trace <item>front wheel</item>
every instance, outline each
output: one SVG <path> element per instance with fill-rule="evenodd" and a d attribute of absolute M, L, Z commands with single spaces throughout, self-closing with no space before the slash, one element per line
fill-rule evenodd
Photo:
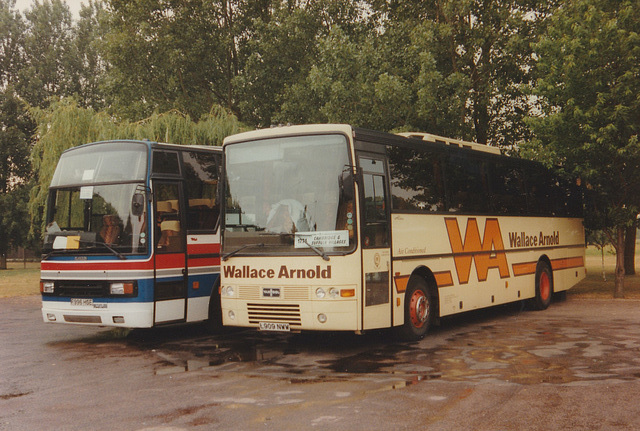
<path fill-rule="evenodd" d="M 426 334 L 433 320 L 434 306 L 433 298 L 429 294 L 428 286 L 425 280 L 421 277 L 414 276 L 409 281 L 407 289 L 405 293 L 404 324 L 397 329 L 399 338 L 409 341 L 414 341 L 422 339 Z"/>
<path fill-rule="evenodd" d="M 546 262 L 541 261 L 537 263 L 535 283 L 535 296 L 532 300 L 532 305 L 535 310 L 544 310 L 550 305 L 553 293 L 553 278 L 551 269 Z"/>

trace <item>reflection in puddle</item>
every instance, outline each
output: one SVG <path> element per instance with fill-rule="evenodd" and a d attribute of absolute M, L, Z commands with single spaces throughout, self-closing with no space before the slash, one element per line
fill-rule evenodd
<path fill-rule="evenodd" d="M 388 380 L 390 388 L 396 389 L 431 380 L 477 382 L 498 382 L 522 384 L 576 384 L 582 382 L 638 380 L 640 373 L 640 330 L 634 327 L 616 329 L 616 339 L 611 339 L 611 330 L 598 327 L 579 330 L 570 327 L 573 323 L 562 320 L 522 325 L 507 319 L 491 325 L 470 325 L 435 330 L 433 334 L 418 343 L 398 344 L 390 332 L 382 331 L 361 336 L 344 333 L 298 334 L 264 334 L 251 331 L 237 331 L 232 334 L 186 338 L 167 339 L 165 335 L 153 341 L 131 341 L 143 348 L 151 346 L 161 361 L 157 364 L 156 375 L 195 371 L 212 373 L 237 372 L 249 376 L 271 377 L 299 384 L 315 382 L 345 381 L 367 379 Z"/>
<path fill-rule="evenodd" d="M 127 332 L 109 330 L 97 333 L 93 337 L 58 343 L 58 348 L 69 349 L 86 359 L 96 356 L 115 356 L 148 354 L 156 360 L 154 370 L 157 375 L 169 375 L 187 372 L 201 372 L 216 376 L 225 373 L 235 373 L 250 377 L 258 376 L 282 380 L 301 385 L 310 383 L 364 381 L 376 382 L 377 387 L 395 389 L 429 381 L 497 382 L 526 385 L 535 384 L 581 384 L 640 380 L 640 325 L 624 325 L 615 321 L 589 324 L 576 320 L 557 318 L 536 319 L 537 314 L 508 313 L 497 318 L 472 318 L 437 328 L 425 339 L 416 343 L 397 343 L 391 331 L 376 331 L 360 336 L 350 333 L 265 334 L 249 330 L 231 330 L 222 334 L 211 335 L 198 325 Z"/>

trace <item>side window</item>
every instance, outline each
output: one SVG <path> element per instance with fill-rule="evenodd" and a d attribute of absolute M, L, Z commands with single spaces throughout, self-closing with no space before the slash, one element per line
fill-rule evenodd
<path fill-rule="evenodd" d="M 154 185 L 155 219 L 155 244 L 158 251 L 169 252 L 183 252 L 185 248 L 185 236 L 181 224 L 179 197 L 179 185 L 176 183 L 156 183 Z"/>
<path fill-rule="evenodd" d="M 526 214 L 527 210 L 527 204 L 522 170 L 507 161 L 496 161 L 495 163 L 491 163 L 488 170 L 491 186 L 491 204 L 492 212 L 505 215 L 514 214 Z"/>
<path fill-rule="evenodd" d="M 361 157 L 360 159 L 360 166 L 363 172 L 363 176 L 364 196 L 362 209 L 363 217 L 363 243 L 365 247 L 372 248 L 389 247 L 388 216 L 388 210 L 386 198 L 385 170 L 383 161 Z"/>
<path fill-rule="evenodd" d="M 215 154 L 196 152 L 192 152 L 183 154 L 184 168 L 185 188 L 187 196 L 187 230 L 215 230 L 217 225 L 219 214 L 219 203 L 217 198 L 218 184 L 218 168 Z"/>
<path fill-rule="evenodd" d="M 152 172 L 158 174 L 180 175 L 178 156 L 177 152 L 157 150 L 153 152 L 152 168 Z"/>
<path fill-rule="evenodd" d="M 478 158 L 472 157 L 466 154 L 457 154 L 451 153 L 447 163 L 445 175 L 446 175 L 448 210 L 449 212 L 472 213 L 484 214 L 489 212 L 489 202 L 490 202 L 485 164 L 483 160 Z"/>
<path fill-rule="evenodd" d="M 388 147 L 391 184 L 391 189 L 393 208 L 397 210 L 428 212 L 445 211 L 444 196 L 444 187 L 442 171 L 442 154 L 434 151 L 420 151 L 399 147 Z"/>

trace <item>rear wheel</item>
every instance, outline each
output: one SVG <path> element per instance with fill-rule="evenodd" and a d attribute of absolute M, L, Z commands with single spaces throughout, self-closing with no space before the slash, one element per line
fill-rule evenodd
<path fill-rule="evenodd" d="M 553 293 L 553 278 L 551 269 L 546 262 L 540 261 L 537 265 L 536 271 L 535 288 L 535 296 L 532 301 L 533 308 L 537 310 L 544 310 L 550 305 Z"/>
<path fill-rule="evenodd" d="M 422 277 L 414 276 L 409 280 L 407 289 L 405 293 L 404 324 L 397 329 L 398 335 L 403 340 L 413 341 L 421 339 L 425 336 L 433 320 L 434 308 L 434 299 L 430 296 L 427 283 Z"/>

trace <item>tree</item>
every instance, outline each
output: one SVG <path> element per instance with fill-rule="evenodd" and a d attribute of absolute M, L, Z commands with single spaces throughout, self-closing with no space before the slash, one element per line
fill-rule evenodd
<path fill-rule="evenodd" d="M 45 107 L 49 102 L 49 98 L 55 96 L 60 97 L 69 96 L 80 92 L 80 85 L 79 72 L 80 67 L 79 58 L 74 42 L 72 17 L 68 6 L 60 0 L 45 0 L 41 3 L 36 0 L 31 9 L 25 13 L 26 23 L 26 29 L 23 46 L 24 54 L 23 62 L 18 73 L 19 79 L 16 85 L 16 90 L 24 100 L 32 106 Z"/>
<path fill-rule="evenodd" d="M 105 107 L 105 96 L 103 90 L 103 84 L 107 71 L 108 65 L 102 53 L 105 42 L 105 36 L 107 32 L 107 12 L 104 8 L 102 2 L 98 0 L 91 0 L 82 4 L 79 19 L 73 29 L 73 40 L 74 50 L 77 54 L 78 66 L 78 99 L 81 105 L 99 110 Z"/>
<path fill-rule="evenodd" d="M 239 46 L 248 40 L 252 19 L 263 16 L 272 2 L 267 0 L 258 2 L 246 0 L 190 0 L 186 1 L 168 0 L 110 0 L 108 9 L 110 14 L 105 55 L 110 67 L 105 91 L 113 97 L 112 104 L 116 112 L 130 119 L 142 119 L 154 113 L 177 109 L 195 119 L 207 113 L 213 105 L 221 105 L 233 112 L 238 113 L 234 91 L 233 82 L 243 64 L 239 54 Z"/>
<path fill-rule="evenodd" d="M 636 0 L 577 0 L 564 3 L 554 14 L 548 32 L 536 48 L 539 58 L 539 77 L 536 88 L 541 101 L 542 116 L 532 119 L 531 123 L 537 138 L 532 151 L 548 162 L 560 162 L 567 173 L 582 177 L 595 196 L 596 201 L 586 222 L 596 229 L 602 227 L 608 235 L 616 251 L 615 297 L 624 297 L 624 264 L 625 230 L 634 223 L 640 208 L 640 144 L 637 139 L 640 128 L 640 64 L 638 60 L 640 56 L 640 2 Z"/>
<path fill-rule="evenodd" d="M 0 269 L 6 269 L 6 253 L 11 247 L 24 245 L 28 228 L 25 215 L 26 211 L 26 200 L 21 199 L 28 193 L 28 182 L 31 172 L 29 161 L 29 139 L 34 129 L 34 125 L 27 113 L 26 107 L 16 96 L 11 85 L 0 91 Z"/>
<path fill-rule="evenodd" d="M 531 83 L 534 60 L 531 46 L 544 28 L 546 18 L 556 0 L 511 0 L 507 1 L 479 0 L 410 1 L 394 2 L 370 0 L 374 7 L 381 14 L 385 31 L 381 38 L 394 47 L 386 55 L 406 81 L 410 82 L 413 95 L 411 102 L 413 114 L 407 127 L 506 147 L 527 139 L 530 133 L 523 120 L 531 106 L 529 96 L 524 92 L 525 84 Z"/>

